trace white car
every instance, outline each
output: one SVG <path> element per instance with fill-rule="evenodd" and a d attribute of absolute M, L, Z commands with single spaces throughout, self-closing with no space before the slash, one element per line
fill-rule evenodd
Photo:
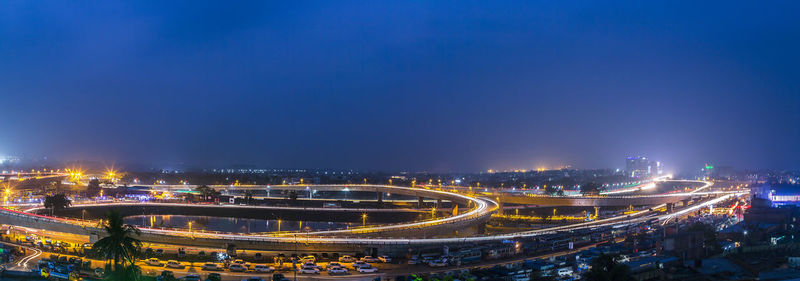
<path fill-rule="evenodd" d="M 247 270 L 247 268 L 240 264 L 232 264 L 228 266 L 228 269 L 233 272 L 246 272 Z"/>
<path fill-rule="evenodd" d="M 304 274 L 319 274 L 319 269 L 315 267 L 310 267 L 302 266 L 298 271 L 299 273 Z"/>
<path fill-rule="evenodd" d="M 559 269 L 558 269 L 557 273 L 559 277 L 565 277 L 570 276 L 573 274 L 573 270 L 570 268 L 561 268 Z"/>
<path fill-rule="evenodd" d="M 344 255 L 344 256 L 339 257 L 339 262 L 343 262 L 347 263 L 354 262 L 357 260 L 353 257 L 348 255 Z"/>
<path fill-rule="evenodd" d="M 370 263 L 379 262 L 379 259 L 371 256 L 365 256 L 360 259 L 360 260 L 365 262 Z"/>
<path fill-rule="evenodd" d="M 215 263 L 206 263 L 202 265 L 201 269 L 204 270 L 215 271 L 222 270 L 222 268 L 219 264 Z"/>
<path fill-rule="evenodd" d="M 379 270 L 375 267 L 374 267 L 367 265 L 368 266 L 364 266 L 357 268 L 358 272 L 363 273 L 371 273 L 376 272 Z"/>
<path fill-rule="evenodd" d="M 319 270 L 320 266 L 319 266 L 315 263 L 310 261 L 308 261 L 304 263 L 300 266 L 303 267 L 311 267 L 318 268 Z"/>
<path fill-rule="evenodd" d="M 408 260 L 407 264 L 412 265 L 420 264 L 420 260 L 418 258 L 414 257 L 413 257 Z"/>
<path fill-rule="evenodd" d="M 260 265 L 254 265 L 253 269 L 255 272 L 266 273 L 270 273 L 276 270 L 275 269 L 275 268 L 271 266 L 263 265 L 258 264 Z"/>
<path fill-rule="evenodd" d="M 188 274 L 180 279 L 180 280 L 187 281 L 200 281 L 202 280 L 200 275 L 196 274 Z"/>
<path fill-rule="evenodd" d="M 180 269 L 185 267 L 184 265 L 179 262 L 175 260 L 169 260 L 168 262 L 167 260 L 166 267 L 173 268 L 175 268 Z"/>
<path fill-rule="evenodd" d="M 348 269 L 342 266 L 329 266 L 328 270 L 327 270 L 330 275 L 345 274 L 349 273 L 348 272 Z"/>
<path fill-rule="evenodd" d="M 147 265 L 154 266 L 159 266 L 159 267 L 164 265 L 159 259 L 155 258 L 150 258 L 145 261 L 145 262 Z"/>
<path fill-rule="evenodd" d="M 338 262 L 330 262 L 326 265 L 326 269 L 329 269 L 333 267 L 344 267 L 344 265 L 343 265 Z"/>
<path fill-rule="evenodd" d="M 370 266 L 369 264 L 363 261 L 357 261 L 352 264 L 352 265 L 354 269 L 358 269 L 358 268 L 366 266 Z"/>
<path fill-rule="evenodd" d="M 379 255 L 378 260 L 381 262 L 386 263 L 390 263 L 392 261 L 391 257 L 384 255 L 380 256 Z"/>
<path fill-rule="evenodd" d="M 447 263 L 445 261 L 441 260 L 433 260 L 428 263 L 428 265 L 431 267 L 442 267 L 447 266 Z"/>

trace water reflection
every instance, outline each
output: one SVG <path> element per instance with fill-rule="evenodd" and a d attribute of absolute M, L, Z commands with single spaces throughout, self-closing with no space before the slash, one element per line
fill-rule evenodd
<path fill-rule="evenodd" d="M 126 223 L 139 226 L 155 228 L 163 227 L 168 228 L 180 228 L 198 230 L 245 233 L 252 232 L 297 231 L 299 230 L 306 231 L 340 229 L 362 226 L 362 223 L 335 222 L 299 221 L 275 220 L 249 219 L 226 217 L 193 216 L 175 215 L 138 215 L 136 216 L 129 216 L 124 218 Z"/>

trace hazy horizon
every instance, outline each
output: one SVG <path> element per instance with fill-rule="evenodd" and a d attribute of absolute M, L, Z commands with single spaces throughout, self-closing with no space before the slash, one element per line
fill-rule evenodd
<path fill-rule="evenodd" d="M 624 168 L 624 156 L 640 155 L 664 162 L 668 170 L 689 171 L 708 163 L 745 168 L 800 169 L 800 52 L 800 19 L 795 14 L 800 3 L 788 1 L 773 4 L 681 1 L 657 2 L 624 1 L 616 2 L 335 2 L 317 1 L 220 3 L 211 1 L 137 2 L 8 2 L 0 4 L 0 115 L 5 133 L 0 135 L 0 155 L 19 155 L 61 161 L 89 160 L 104 163 L 135 163 L 213 167 L 244 163 L 264 167 L 326 168 L 425 171 L 483 171 L 489 169 L 530 169 L 571 165 L 576 168 Z"/>

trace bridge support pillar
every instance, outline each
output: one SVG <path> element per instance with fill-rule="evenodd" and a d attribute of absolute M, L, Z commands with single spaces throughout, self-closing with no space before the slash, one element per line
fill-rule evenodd
<path fill-rule="evenodd" d="M 594 206 L 594 214 L 596 218 L 599 218 L 599 208 L 600 210 L 599 206 Z"/>
<path fill-rule="evenodd" d="M 674 211 L 674 207 L 675 203 L 667 203 L 666 208 L 667 213 L 673 213 Z"/>
<path fill-rule="evenodd" d="M 418 197 L 418 206 L 419 208 L 423 207 L 424 203 L 424 198 L 422 197 Z"/>
<path fill-rule="evenodd" d="M 436 207 L 437 209 L 441 208 L 442 204 L 442 199 L 437 199 L 436 203 Z"/>
<path fill-rule="evenodd" d="M 684 207 L 689 205 L 690 200 L 689 199 L 685 199 L 681 201 Z"/>
<path fill-rule="evenodd" d="M 496 201 L 498 204 L 498 211 L 497 213 L 501 215 L 504 214 L 504 205 L 502 201 L 501 201 L 499 197 L 498 198 L 497 196 Z"/>
<path fill-rule="evenodd" d="M 384 203 L 383 202 L 383 192 L 377 192 L 377 202 L 380 204 Z"/>

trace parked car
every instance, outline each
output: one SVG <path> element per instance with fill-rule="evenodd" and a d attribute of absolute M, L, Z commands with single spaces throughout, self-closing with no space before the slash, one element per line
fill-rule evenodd
<path fill-rule="evenodd" d="M 228 266 L 228 269 L 233 272 L 246 272 L 247 270 L 247 268 L 240 264 L 232 264 Z"/>
<path fill-rule="evenodd" d="M 431 267 L 442 267 L 447 266 L 447 264 L 444 260 L 440 260 L 436 259 L 438 260 L 433 260 L 427 263 Z"/>
<path fill-rule="evenodd" d="M 184 265 L 175 260 L 170 260 L 166 262 L 166 267 L 171 268 L 178 268 L 176 269 L 184 268 Z"/>
<path fill-rule="evenodd" d="M 242 279 L 242 281 L 263 281 L 265 280 L 259 277 L 250 277 L 248 278 Z"/>
<path fill-rule="evenodd" d="M 257 264 L 258 265 L 254 265 L 253 269 L 255 272 L 264 273 L 270 273 L 274 271 L 275 271 L 275 269 L 274 267 L 265 265 Z"/>
<path fill-rule="evenodd" d="M 316 262 L 316 257 L 314 256 L 309 255 L 309 256 L 302 257 L 300 260 L 300 261 L 305 262 L 311 261 L 312 262 Z"/>
<path fill-rule="evenodd" d="M 319 269 L 315 267 L 310 267 L 302 266 L 298 271 L 299 273 L 304 274 L 319 274 Z"/>
<path fill-rule="evenodd" d="M 196 274 L 189 274 L 181 278 L 181 280 L 186 281 L 201 281 L 201 279 L 200 275 Z"/>
<path fill-rule="evenodd" d="M 158 281 L 168 281 L 175 280 L 175 278 L 173 272 L 168 270 L 165 270 L 161 272 L 161 274 L 155 279 Z"/>
<path fill-rule="evenodd" d="M 210 273 L 205 280 L 206 281 L 221 281 L 221 275 L 218 273 Z"/>
<path fill-rule="evenodd" d="M 377 258 L 370 256 L 365 256 L 360 259 L 360 260 L 368 263 L 374 263 L 379 261 L 378 258 Z"/>
<path fill-rule="evenodd" d="M 216 263 L 204 263 L 201 268 L 202 270 L 215 271 L 223 270 L 222 266 Z"/>
<path fill-rule="evenodd" d="M 308 261 L 310 262 L 306 262 L 300 267 L 313 267 L 319 269 L 320 269 L 322 268 L 315 263 L 313 262 Z"/>
<path fill-rule="evenodd" d="M 366 266 L 370 266 L 369 264 L 363 261 L 357 261 L 352 264 L 352 265 L 354 269 L 356 269 L 360 267 Z"/>
<path fill-rule="evenodd" d="M 326 265 L 326 269 L 329 269 L 333 267 L 344 267 L 344 265 L 343 265 L 338 262 L 330 262 Z"/>
<path fill-rule="evenodd" d="M 573 270 L 570 268 L 559 268 L 557 271 L 558 276 L 561 277 L 565 277 L 570 276 L 573 274 Z"/>
<path fill-rule="evenodd" d="M 250 264 L 246 262 L 241 259 L 237 259 L 233 261 L 232 264 L 237 264 L 241 265 L 246 268 L 249 268 Z"/>
<path fill-rule="evenodd" d="M 145 262 L 147 265 L 154 266 L 159 266 L 159 267 L 164 265 L 159 259 L 155 258 L 150 258 L 145 261 Z"/>
<path fill-rule="evenodd" d="M 378 270 L 377 268 L 369 265 L 360 267 L 357 268 L 358 272 L 363 273 L 370 273 L 377 272 Z"/>
<path fill-rule="evenodd" d="M 378 257 L 378 259 L 380 262 L 387 263 L 391 263 L 392 260 L 391 257 L 384 255 L 382 255 Z"/>
<path fill-rule="evenodd" d="M 349 263 L 354 262 L 357 260 L 353 257 L 348 255 L 344 255 L 338 258 L 339 262 Z"/>
<path fill-rule="evenodd" d="M 328 270 L 327 270 L 330 275 L 346 274 L 348 273 L 348 269 L 342 266 L 329 266 Z"/>
<path fill-rule="evenodd" d="M 412 265 L 420 264 L 421 263 L 419 259 L 417 257 L 413 257 L 408 260 L 407 264 Z"/>

